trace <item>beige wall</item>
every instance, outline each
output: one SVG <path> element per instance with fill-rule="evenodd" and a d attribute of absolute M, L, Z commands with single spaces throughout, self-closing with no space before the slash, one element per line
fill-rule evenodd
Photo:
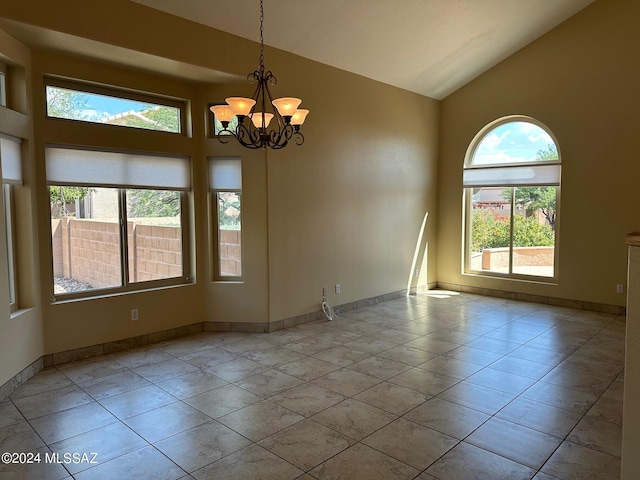
<path fill-rule="evenodd" d="M 0 384 L 40 356 L 204 321 L 266 323 L 319 310 L 322 290 L 340 282 L 343 293 L 328 296 L 333 306 L 436 281 L 436 192 L 439 102 L 269 48 L 265 49 L 267 65 L 279 78 L 275 94 L 301 96 L 311 112 L 305 125 L 306 145 L 275 152 L 253 151 L 205 137 L 208 105 L 232 94 L 249 94 L 252 88 L 243 77 L 257 66 L 257 44 L 121 0 L 94 2 L 60 0 L 42 3 L 31 0 L 0 4 L 0 17 L 32 25 L 23 39 L 26 44 L 46 33 L 82 50 L 82 57 L 57 53 L 34 44 L 30 52 L 12 39 L 27 61 L 32 58 L 29 93 L 34 107 L 24 123 L 32 121 L 35 133 L 26 159 L 32 200 L 35 246 L 28 271 L 38 281 L 23 288 L 32 299 L 33 323 L 21 323 L 18 331 L 0 337 L 11 349 L 0 348 Z M 48 143 L 97 146 L 188 155 L 192 158 L 193 188 L 190 204 L 194 285 L 51 304 L 51 277 L 50 224 L 44 165 L 44 146 Z M 45 119 L 42 76 L 46 74 L 80 79 L 188 100 L 192 121 L 185 136 Z M 213 240 L 206 157 L 211 156 L 241 156 L 243 172 L 243 282 L 213 282 L 210 244 Z M 129 310 L 137 307 L 141 319 L 131 323 Z M 8 313 L 0 317 L 1 327 L 10 322 Z M 203 77 L 228 80 L 203 82 Z M 140 25 L 154 25 L 153 33 Z M 7 55 L 4 41 L 0 53 Z M 150 64 L 155 72 L 143 71 Z"/>
<path fill-rule="evenodd" d="M 438 280 L 442 282 L 615 305 L 625 305 L 625 295 L 616 294 L 616 284 L 624 284 L 626 277 L 625 233 L 639 228 L 640 220 L 637 195 L 640 164 L 637 160 L 640 98 L 640 71 L 637 60 L 637 51 L 640 40 L 640 3 L 632 0 L 598 1 L 447 98 L 442 102 L 440 140 L 438 251 Z M 559 276 L 557 286 L 489 279 L 461 274 L 462 244 L 462 169 L 465 152 L 476 133 L 492 120 L 511 114 L 529 115 L 546 124 L 556 136 L 562 158 L 561 206 L 559 220 Z"/>

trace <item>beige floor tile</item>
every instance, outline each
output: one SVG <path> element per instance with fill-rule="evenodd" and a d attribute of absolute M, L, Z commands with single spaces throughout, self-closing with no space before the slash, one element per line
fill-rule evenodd
<path fill-rule="evenodd" d="M 313 381 L 313 383 L 348 397 L 355 395 L 379 383 L 379 379 L 348 369 L 342 369 L 330 373 Z"/>
<path fill-rule="evenodd" d="M 4 480 L 71 480 L 69 474 L 61 464 L 50 463 L 46 463 L 46 454 L 51 454 L 50 448 L 45 447 L 41 447 L 28 452 L 36 455 L 40 454 L 40 461 L 31 463 L 13 463 L 5 464 L 0 461 L 0 477 Z"/>
<path fill-rule="evenodd" d="M 560 444 L 562 439 L 496 418 L 492 418 L 482 425 L 463 441 L 476 446 L 537 470 L 541 467 Z"/>
<path fill-rule="evenodd" d="M 262 397 L 267 398 L 281 393 L 285 391 L 303 384 L 302 380 L 282 372 L 275 370 L 269 370 L 235 382 L 235 385 Z"/>
<path fill-rule="evenodd" d="M 503 354 L 475 348 L 465 345 L 459 347 L 444 353 L 445 357 L 458 360 L 465 362 L 474 364 L 482 367 L 486 367 L 504 356 Z"/>
<path fill-rule="evenodd" d="M 441 480 L 529 480 L 534 476 L 535 470 L 495 454 L 466 443 L 461 442 L 427 469 L 426 473 L 430 474 Z"/>
<path fill-rule="evenodd" d="M 383 382 L 353 397 L 355 399 L 359 401 L 396 415 L 402 415 L 428 400 L 429 396 L 401 386 L 388 382 Z"/>
<path fill-rule="evenodd" d="M 571 442 L 565 441 L 544 465 L 541 470 L 542 472 L 553 476 L 563 480 L 618 480 L 620 473 L 620 459 L 614 456 L 575 444 Z"/>
<path fill-rule="evenodd" d="M 582 414 L 586 413 L 595 402 L 598 397 L 590 393 L 583 392 L 540 381 L 521 394 L 521 397 L 547 404 L 559 408 Z"/>
<path fill-rule="evenodd" d="M 182 402 L 176 402 L 124 420 L 124 423 L 149 443 L 153 443 L 201 424 L 209 422 L 211 418 L 194 408 Z"/>
<path fill-rule="evenodd" d="M 292 480 L 301 476 L 304 472 L 256 444 L 236 452 L 193 472 L 192 476 L 198 480 L 215 480 L 222 479 L 245 480 Z"/>
<path fill-rule="evenodd" d="M 405 419 L 398 419 L 384 427 L 362 440 L 362 443 L 405 463 L 419 470 L 425 469 L 457 444 L 459 440 Z"/>
<path fill-rule="evenodd" d="M 381 380 L 386 380 L 412 368 L 408 365 L 381 357 L 370 357 L 347 367 L 347 368 Z"/>
<path fill-rule="evenodd" d="M 359 339 L 345 344 L 348 347 L 360 352 L 365 353 L 371 355 L 376 355 L 380 353 L 395 347 L 397 344 L 389 342 L 383 340 L 375 339 L 368 337 L 364 337 Z"/>
<path fill-rule="evenodd" d="M 174 358 L 173 356 L 163 351 L 151 346 L 148 346 L 115 354 L 113 358 L 119 363 L 131 369 L 151 364 L 158 363 Z"/>
<path fill-rule="evenodd" d="M 177 398 L 182 399 L 188 398 L 222 386 L 226 385 L 228 382 L 207 371 L 199 370 L 194 372 L 176 377 L 157 383 L 158 386 Z"/>
<path fill-rule="evenodd" d="M 77 386 L 71 385 L 51 390 L 25 397 L 18 398 L 13 401 L 15 405 L 28 421 L 29 420 L 77 406 L 93 402 L 93 399 L 85 392 Z"/>
<path fill-rule="evenodd" d="M 93 397 L 94 399 L 99 400 L 151 384 L 148 380 L 131 371 L 127 370 L 121 372 L 88 381 L 80 384 L 81 388 Z"/>
<path fill-rule="evenodd" d="M 179 359 L 199 368 L 206 368 L 236 359 L 239 356 L 219 347 L 213 347 L 207 349 L 181 356 Z"/>
<path fill-rule="evenodd" d="M 459 382 L 459 380 L 448 376 L 418 368 L 413 368 L 389 379 L 390 382 L 430 396 L 434 396 L 439 394 Z"/>
<path fill-rule="evenodd" d="M 93 402 L 66 410 L 41 417 L 31 421 L 31 425 L 45 442 L 49 444 L 117 422 L 116 418 L 97 402 Z"/>
<path fill-rule="evenodd" d="M 271 368 L 275 368 L 288 363 L 305 358 L 305 355 L 302 354 L 282 346 L 278 346 L 247 355 L 249 359 Z"/>
<path fill-rule="evenodd" d="M 387 424 L 395 420 L 397 416 L 358 401 L 352 399 L 348 399 L 311 417 L 311 419 L 350 437 L 356 440 L 360 440 Z"/>
<path fill-rule="evenodd" d="M 518 397 L 496 414 L 498 418 L 564 439 L 581 418 L 581 414 L 561 409 L 542 403 L 524 398 Z"/>
<path fill-rule="evenodd" d="M 102 464 L 127 453 L 140 449 L 148 445 L 142 438 L 122 423 L 115 423 L 49 445 L 52 451 L 62 458 L 65 453 L 70 454 L 77 453 L 98 454 L 95 458 L 98 464 Z M 95 466 L 87 463 L 70 463 L 65 466 L 72 475 Z"/>
<path fill-rule="evenodd" d="M 269 398 L 269 400 L 297 413 L 306 417 L 311 416 L 323 410 L 344 400 L 345 397 L 339 394 L 320 386 L 308 383 L 303 384 L 277 395 Z"/>
<path fill-rule="evenodd" d="M 541 379 L 543 382 L 552 384 L 591 394 L 599 397 L 611 384 L 611 378 L 601 377 L 584 372 L 578 372 L 559 367 L 556 367 Z"/>
<path fill-rule="evenodd" d="M 197 371 L 197 368 L 188 363 L 178 359 L 172 359 L 166 361 L 140 367 L 133 369 L 134 372 L 150 381 L 155 383 L 189 373 Z"/>
<path fill-rule="evenodd" d="M 251 405 L 224 416 L 217 418 L 219 422 L 255 442 L 260 440 L 304 419 L 305 418 L 291 411 L 267 400 Z"/>
<path fill-rule="evenodd" d="M 422 337 L 404 344 L 405 346 L 422 350 L 439 355 L 454 350 L 460 346 L 460 344 L 452 342 L 429 337 L 430 336 L 422 336 Z"/>
<path fill-rule="evenodd" d="M 76 383 L 80 383 L 114 374 L 122 371 L 127 368 L 112 358 L 97 357 L 82 361 L 69 363 L 57 366 L 56 368 L 67 377 Z"/>
<path fill-rule="evenodd" d="M 72 385 L 73 382 L 65 375 L 55 368 L 47 368 L 36 374 L 25 383 L 21 385 L 18 389 L 11 393 L 10 398 L 15 399 L 36 394 L 66 386 Z"/>
<path fill-rule="evenodd" d="M 260 445 L 304 471 L 310 470 L 348 447 L 356 441 L 312 420 L 306 419 L 260 441 Z"/>
<path fill-rule="evenodd" d="M 18 409 L 14 406 L 12 402 L 7 401 L 0 403 L 0 428 L 24 421 L 24 418 Z"/>
<path fill-rule="evenodd" d="M 439 398 L 471 408 L 490 415 L 494 414 L 515 398 L 513 395 L 463 381 L 442 393 Z"/>
<path fill-rule="evenodd" d="M 44 446 L 44 443 L 31 426 L 24 420 L 20 422 L 0 428 L 0 453 L 8 452 L 13 453 L 28 452 L 37 448 Z"/>
<path fill-rule="evenodd" d="M 393 328 L 386 328 L 384 329 L 372 334 L 368 334 L 370 337 L 401 345 L 416 339 L 420 337 L 420 335 L 408 332 Z M 392 324 L 388 323 L 382 323 L 385 327 L 392 326 Z"/>
<path fill-rule="evenodd" d="M 179 400 L 155 385 L 147 386 L 100 400 L 100 402 L 107 410 L 120 419 L 131 417 L 177 401 Z"/>
<path fill-rule="evenodd" d="M 430 371 L 450 377 L 462 380 L 482 369 L 483 367 L 475 364 L 443 356 L 437 356 L 437 357 L 416 366 L 421 369 Z"/>
<path fill-rule="evenodd" d="M 134 451 L 80 473 L 75 476 L 76 480 L 112 480 L 117 478 L 126 479 L 140 479 L 147 478 L 157 480 L 176 480 L 184 476 L 185 472 L 159 452 L 154 448 L 149 446 Z"/>
<path fill-rule="evenodd" d="M 262 398 L 232 384 L 229 384 L 222 387 L 185 399 L 184 402 L 197 409 L 212 418 L 217 418 L 245 407 L 258 402 L 262 400 Z"/>
<path fill-rule="evenodd" d="M 458 439 L 463 439 L 490 418 L 490 416 L 473 409 L 469 408 L 437 398 L 433 398 L 424 404 L 407 413 L 404 418 L 415 422 L 434 430 L 441 432 Z"/>
<path fill-rule="evenodd" d="M 278 370 L 305 381 L 309 381 L 325 375 L 340 368 L 340 367 L 332 363 L 313 357 L 304 357 L 278 367 Z"/>
<path fill-rule="evenodd" d="M 250 445 L 251 441 L 216 421 L 211 421 L 157 442 L 154 446 L 187 472 L 192 472 L 226 456 Z"/>
<path fill-rule="evenodd" d="M 235 382 L 243 379 L 263 372 L 269 370 L 269 367 L 248 359 L 246 358 L 237 358 L 237 359 L 226 362 L 207 368 L 206 371 L 215 375 L 229 382 Z"/>
<path fill-rule="evenodd" d="M 317 467 L 310 472 L 312 476 L 320 480 L 336 480 L 340 479 L 359 480 L 404 480 L 413 479 L 419 471 L 395 459 L 362 444 L 356 444 Z"/>
<path fill-rule="evenodd" d="M 382 352 L 377 356 L 379 357 L 402 363 L 411 366 L 416 366 L 437 357 L 437 354 L 414 348 L 401 345 Z"/>
<path fill-rule="evenodd" d="M 494 369 L 487 367 L 468 377 L 464 381 L 514 395 L 518 395 L 535 383 L 534 379 Z"/>
<path fill-rule="evenodd" d="M 492 369 L 498 370 L 527 377 L 535 380 L 539 380 L 552 370 L 552 366 L 546 364 L 523 359 L 508 355 L 491 364 Z"/>
<path fill-rule="evenodd" d="M 592 416 L 585 416 L 568 435 L 567 440 L 573 443 L 617 457 L 621 456 L 621 448 L 622 426 L 619 424 L 615 424 L 600 420 Z"/>
<path fill-rule="evenodd" d="M 313 357 L 332 363 L 341 367 L 345 367 L 362 360 L 369 358 L 370 354 L 363 353 L 344 346 L 337 346 L 314 354 Z"/>
<path fill-rule="evenodd" d="M 623 415 L 623 401 L 613 398 L 602 396 L 590 409 L 587 413 L 588 416 L 619 425 L 622 425 Z"/>

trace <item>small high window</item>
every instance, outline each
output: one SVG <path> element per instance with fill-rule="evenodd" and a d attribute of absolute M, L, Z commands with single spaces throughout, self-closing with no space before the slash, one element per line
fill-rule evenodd
<path fill-rule="evenodd" d="M 183 129 L 184 105 L 179 102 L 107 88 L 48 79 L 46 87 L 46 98 L 47 116 L 53 118 L 67 119 L 85 122 L 175 133 L 181 133 Z"/>
<path fill-rule="evenodd" d="M 539 122 L 527 117 L 508 117 L 492 123 L 480 132 L 472 142 L 467 152 L 463 177 L 465 204 L 465 272 L 505 276 L 555 280 L 558 254 L 556 247 L 561 170 L 559 149 L 551 132 Z"/>

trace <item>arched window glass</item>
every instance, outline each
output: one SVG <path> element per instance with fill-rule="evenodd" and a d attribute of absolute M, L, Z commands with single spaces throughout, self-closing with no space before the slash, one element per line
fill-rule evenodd
<path fill-rule="evenodd" d="M 486 273 L 500 276 L 556 278 L 557 251 L 556 247 L 561 170 L 560 155 L 557 142 L 551 132 L 541 123 L 531 118 L 518 116 L 504 118 L 490 124 L 478 133 L 468 148 L 463 176 L 466 215 L 465 242 L 465 271 L 469 273 Z"/>

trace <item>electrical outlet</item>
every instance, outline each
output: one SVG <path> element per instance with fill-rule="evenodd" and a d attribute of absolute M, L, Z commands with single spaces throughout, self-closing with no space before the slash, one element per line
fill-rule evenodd
<path fill-rule="evenodd" d="M 624 288 L 623 284 L 617 284 L 616 288 L 616 292 L 619 294 L 625 293 L 624 292 Z"/>
<path fill-rule="evenodd" d="M 323 287 L 323 297 L 326 297 L 327 295 L 327 288 L 325 287 Z"/>
<path fill-rule="evenodd" d="M 136 321 L 140 318 L 139 317 L 138 309 L 131 309 L 131 314 L 130 312 L 131 320 L 132 321 Z"/>
<path fill-rule="evenodd" d="M 341 286 L 340 284 L 336 284 L 335 287 L 335 292 L 336 294 L 340 294 L 341 290 Z"/>

